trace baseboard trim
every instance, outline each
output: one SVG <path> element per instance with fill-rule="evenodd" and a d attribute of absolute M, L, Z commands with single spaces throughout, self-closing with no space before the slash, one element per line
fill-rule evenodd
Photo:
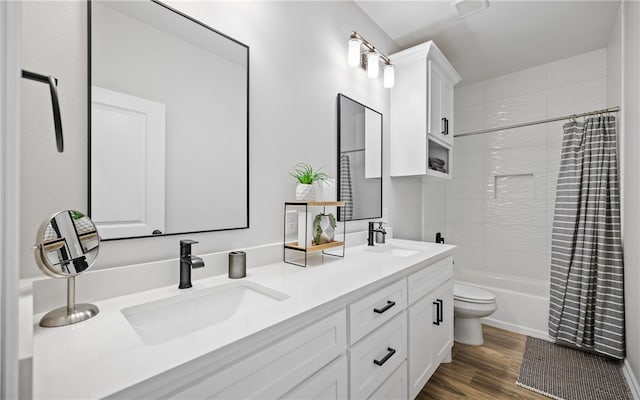
<path fill-rule="evenodd" d="M 547 332 L 536 330 L 522 326 L 498 320 L 491 318 L 483 318 L 481 323 L 491 326 L 513 332 L 525 335 L 530 336 L 549 341 L 550 337 L 548 336 Z"/>
<path fill-rule="evenodd" d="M 625 358 L 622 369 L 626 381 L 631 391 L 634 400 L 640 400 L 640 386 L 627 359 Z"/>

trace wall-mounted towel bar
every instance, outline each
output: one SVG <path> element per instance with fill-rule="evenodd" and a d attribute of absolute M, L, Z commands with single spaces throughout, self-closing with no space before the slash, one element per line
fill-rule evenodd
<path fill-rule="evenodd" d="M 57 90 L 57 79 L 51 76 L 47 76 L 24 70 L 22 70 L 22 78 L 36 81 L 48 84 L 50 89 L 53 113 L 56 142 L 58 152 L 62 153 L 64 151 L 63 134 L 59 104 Z"/>

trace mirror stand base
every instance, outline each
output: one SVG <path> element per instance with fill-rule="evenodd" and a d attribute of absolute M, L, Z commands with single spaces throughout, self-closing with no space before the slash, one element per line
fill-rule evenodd
<path fill-rule="evenodd" d="M 67 278 L 67 306 L 58 308 L 51 311 L 44 315 L 40 322 L 40 326 L 45 327 L 57 327 L 69 325 L 87 320 L 93 317 L 99 313 L 98 307 L 92 304 L 75 304 L 75 276 Z"/>
<path fill-rule="evenodd" d="M 55 309 L 44 315 L 40 322 L 40 326 L 45 327 L 57 327 L 64 326 L 84 321 L 93 317 L 99 313 L 99 308 L 92 304 L 76 304 L 72 310 L 66 306 Z"/>

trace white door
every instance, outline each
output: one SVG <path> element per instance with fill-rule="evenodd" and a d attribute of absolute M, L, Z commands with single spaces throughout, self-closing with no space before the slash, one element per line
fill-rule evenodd
<path fill-rule="evenodd" d="M 91 217 L 97 227 L 101 238 L 125 237 L 151 235 L 156 229 L 164 234 L 165 214 L 165 105 L 160 103 L 103 88 L 92 86 L 91 155 Z"/>

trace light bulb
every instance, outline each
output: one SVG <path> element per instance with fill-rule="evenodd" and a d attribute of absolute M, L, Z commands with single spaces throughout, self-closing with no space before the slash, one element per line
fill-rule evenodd
<path fill-rule="evenodd" d="M 362 40 L 355 38 L 351 38 L 348 42 L 348 65 L 352 67 L 356 67 L 360 65 L 361 51 Z"/>
<path fill-rule="evenodd" d="M 377 78 L 379 74 L 379 57 L 377 53 L 373 52 L 369 52 L 367 55 L 367 74 L 369 78 Z"/>
<path fill-rule="evenodd" d="M 390 64 L 386 64 L 383 68 L 384 86 L 386 88 L 391 88 L 394 86 L 395 82 L 395 68 L 394 66 Z"/>

